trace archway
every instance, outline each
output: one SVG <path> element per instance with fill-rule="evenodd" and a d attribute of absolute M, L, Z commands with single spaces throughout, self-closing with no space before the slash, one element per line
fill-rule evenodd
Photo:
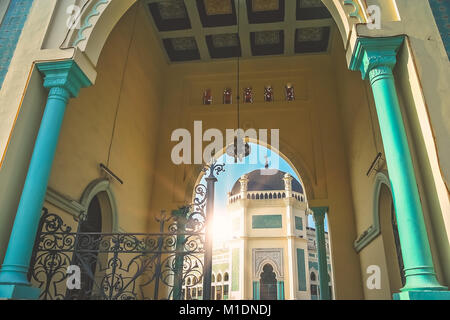
<path fill-rule="evenodd" d="M 327 196 L 330 189 L 330 194 L 333 190 L 331 189 L 335 188 L 335 186 L 331 186 L 329 190 L 325 188 L 323 188 L 322 192 L 317 194 L 316 198 L 308 194 L 308 198 L 315 200 L 318 202 L 323 201 L 321 202 L 326 202 L 328 201 Z M 321 169 L 321 168 L 314 168 L 316 169 L 311 169 L 312 174 L 311 175 L 311 179 L 313 182 L 313 184 L 317 182 L 321 178 L 316 175 L 317 171 Z M 349 237 L 350 238 L 354 236 L 351 232 L 345 240 L 347 244 L 350 243 Z M 346 200 L 344 196 L 344 200 L 333 201 L 335 202 L 333 204 L 339 204 L 346 201 Z M 322 168 L 326 167 L 327 170 L 332 171 L 334 171 L 329 169 L 329 164 L 322 164 Z M 311 153 L 317 152 L 316 149 L 312 148 Z M 346 181 L 343 180 L 341 185 L 345 185 Z M 345 212 L 347 210 L 336 210 L 336 212 L 341 211 Z M 311 190 L 314 188 L 307 188 L 307 190 Z M 352 227 L 347 228 L 352 230 Z M 317 157 L 317 154 L 313 155 Z M 351 224 L 352 222 L 353 221 L 348 222 Z M 341 234 L 345 233 L 346 232 L 342 232 Z M 341 179 L 337 179 L 335 180 L 339 180 Z M 350 211 L 348 212 L 351 212 L 351 208 Z M 336 235 L 338 235 L 337 232 Z M 264 197 L 266 196 L 265 194 Z"/>
<path fill-rule="evenodd" d="M 276 300 L 278 299 L 277 292 L 277 280 L 276 275 L 273 268 L 271 264 L 266 264 L 263 268 L 263 272 L 261 273 L 260 280 L 260 299 L 263 300 Z"/>
<path fill-rule="evenodd" d="M 392 295 L 400 290 L 405 284 L 403 260 L 401 252 L 401 247 L 398 235 L 398 232 L 393 201 L 390 189 L 387 185 L 382 184 L 379 196 L 379 214 L 381 233 L 383 240 L 386 261 L 391 294 Z"/>
<path fill-rule="evenodd" d="M 98 266 L 99 253 L 102 228 L 102 212 L 99 198 L 96 195 L 91 201 L 85 216 L 80 222 L 78 228 L 77 243 L 74 254 L 73 264 L 82 268 L 81 278 L 80 291 L 69 291 L 68 295 L 69 299 L 85 300 L 89 300 L 93 297 L 95 288 L 94 289 L 96 275 Z"/>

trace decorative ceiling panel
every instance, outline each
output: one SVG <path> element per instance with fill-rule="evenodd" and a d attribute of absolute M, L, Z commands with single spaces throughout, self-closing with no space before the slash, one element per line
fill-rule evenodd
<path fill-rule="evenodd" d="M 280 9 L 280 5 L 279 0 L 252 0 L 252 7 L 253 11 L 261 12 L 264 11 L 277 11 Z"/>
<path fill-rule="evenodd" d="M 264 31 L 262 32 L 256 32 L 255 35 L 255 44 L 259 46 L 264 45 L 268 45 L 279 44 L 280 42 L 280 32 L 278 31 Z"/>
<path fill-rule="evenodd" d="M 304 20 L 325 19 L 330 19 L 331 15 L 321 0 L 297 0 L 297 20 Z"/>
<path fill-rule="evenodd" d="M 270 31 L 252 32 L 250 35 L 251 40 L 252 53 L 254 56 L 273 55 L 279 55 L 284 53 L 284 30 L 277 30 L 275 31 Z"/>
<path fill-rule="evenodd" d="M 213 44 L 215 48 L 234 47 L 239 46 L 239 40 L 238 35 L 239 34 L 236 33 L 232 34 L 226 34 L 212 35 Z"/>
<path fill-rule="evenodd" d="M 258 56 L 307 54 L 328 52 L 331 30 L 335 28 L 333 19 L 321 0 L 141 0 L 148 4 L 149 16 L 153 21 L 159 38 L 170 62 L 182 62 L 199 60 L 206 61 L 237 57 L 250 58 Z M 238 29 L 238 19 L 240 24 Z"/>
<path fill-rule="evenodd" d="M 313 27 L 309 28 L 305 28 L 297 29 L 295 39 L 296 37 L 295 50 L 296 53 L 304 53 L 325 52 L 328 50 L 330 34 L 330 27 Z"/>
<path fill-rule="evenodd" d="M 322 0 L 299 0 L 298 3 L 299 3 L 299 7 L 305 8 L 318 7 L 322 7 L 324 6 Z"/>
<path fill-rule="evenodd" d="M 325 31 L 321 28 L 302 28 L 304 29 L 299 29 L 297 33 L 297 42 L 320 41 L 321 41 L 323 37 L 323 32 Z"/>
<path fill-rule="evenodd" d="M 246 0 L 248 15 L 248 19 L 250 24 L 272 23 L 277 22 L 281 22 L 285 20 L 285 0 Z M 293 1 L 289 0 L 287 1 Z"/>
<path fill-rule="evenodd" d="M 183 0 L 175 0 L 173 1 L 166 1 L 158 3 L 158 7 L 160 14 L 160 15 L 163 20 L 178 19 L 183 19 L 187 18 L 187 14 L 185 6 Z"/>
<path fill-rule="evenodd" d="M 174 50 L 178 51 L 195 50 L 197 49 L 197 45 L 194 37 L 185 37 L 183 38 L 178 38 L 170 39 L 171 42 L 174 49 Z"/>
<path fill-rule="evenodd" d="M 160 32 L 180 30 L 186 30 L 191 28 L 190 20 L 183 0 L 166 0 L 162 2 L 157 2 L 149 3 L 149 10 L 152 16 L 156 26 Z"/>
<path fill-rule="evenodd" d="M 163 39 L 163 44 L 169 58 L 172 62 L 191 61 L 200 59 L 200 54 L 197 43 L 194 37 L 180 37 L 182 38 L 177 38 Z"/>
<path fill-rule="evenodd" d="M 206 40 L 209 51 L 211 57 L 216 59 L 219 58 L 228 58 L 237 57 L 241 56 L 241 48 L 239 35 L 236 32 L 231 34 L 220 34 L 207 36 Z"/>
<path fill-rule="evenodd" d="M 206 13 L 209 15 L 226 15 L 231 14 L 233 13 L 232 9 L 232 5 L 231 1 L 227 0 L 203 0 L 205 5 Z"/>
<path fill-rule="evenodd" d="M 235 8 L 234 1 L 230 0 L 190 0 L 185 4 L 190 3 L 192 10 L 198 10 L 203 27 L 208 27 L 208 28 L 228 26 L 236 25 L 237 23 L 236 9 Z M 198 6 L 195 9 L 195 4 Z"/>

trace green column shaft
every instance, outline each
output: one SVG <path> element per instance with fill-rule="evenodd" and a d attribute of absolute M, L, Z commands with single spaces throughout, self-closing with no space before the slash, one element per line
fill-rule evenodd
<path fill-rule="evenodd" d="M 372 69 L 369 74 L 375 101 L 381 131 L 392 190 L 405 269 L 406 285 L 402 290 L 442 288 L 436 280 L 432 257 L 423 215 L 421 203 L 411 156 L 396 90 L 392 69 L 388 66 L 381 65 Z"/>
<path fill-rule="evenodd" d="M 41 63 L 36 66 L 44 76 L 44 87 L 50 90 L 30 163 L 11 234 L 6 255 L 0 273 L 0 298 L 13 299 L 36 299 L 39 295 L 39 290 L 32 287 L 27 278 L 34 242 L 38 227 L 42 208 L 63 121 L 65 111 L 69 98 L 77 96 L 81 88 L 92 84 L 73 60 L 68 60 L 52 62 Z"/>
<path fill-rule="evenodd" d="M 372 87 L 382 137 L 392 190 L 405 271 L 406 283 L 403 292 L 427 290 L 436 291 L 446 290 L 437 281 L 434 268 L 416 179 L 411 154 L 403 121 L 392 70 L 396 64 L 397 53 L 404 40 L 404 36 L 387 38 L 358 38 L 350 65 L 350 69 L 361 71 L 363 79 L 369 79 Z"/>
<path fill-rule="evenodd" d="M 254 281 L 253 284 L 253 300 L 260 300 L 260 282 L 258 281 Z"/>
<path fill-rule="evenodd" d="M 329 282 L 327 257 L 325 235 L 325 229 L 324 225 L 325 215 L 329 208 L 312 208 L 313 214 L 316 230 L 316 240 L 317 244 L 319 276 L 320 296 L 320 300 L 330 300 L 329 288 L 328 284 Z"/>

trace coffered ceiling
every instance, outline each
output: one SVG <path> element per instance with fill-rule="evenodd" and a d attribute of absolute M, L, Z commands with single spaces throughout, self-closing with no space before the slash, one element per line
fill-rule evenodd
<path fill-rule="evenodd" d="M 320 0 L 143 0 L 146 4 L 149 14 L 162 46 L 170 62 L 203 61 L 240 57 L 245 58 L 273 55 L 290 55 L 328 52 L 331 29 L 334 23 L 330 14 Z"/>

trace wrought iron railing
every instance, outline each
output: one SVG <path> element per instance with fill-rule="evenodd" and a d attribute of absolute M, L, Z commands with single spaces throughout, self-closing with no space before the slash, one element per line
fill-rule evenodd
<path fill-rule="evenodd" d="M 183 298 L 182 291 L 186 286 L 185 280 L 189 277 L 192 288 L 203 282 L 205 219 L 206 186 L 200 185 L 196 187 L 197 197 L 191 207 L 181 209 L 170 215 L 163 213 L 156 219 L 160 226 L 159 233 L 143 234 L 113 233 L 109 234 L 73 232 L 58 215 L 50 213 L 45 207 L 36 239 L 29 275 L 30 281 L 41 289 L 40 299 L 45 300 L 146 300 L 171 299 L 178 300 Z M 80 270 L 79 289 L 69 285 L 73 275 L 68 274 L 68 268 L 74 266 Z"/>

